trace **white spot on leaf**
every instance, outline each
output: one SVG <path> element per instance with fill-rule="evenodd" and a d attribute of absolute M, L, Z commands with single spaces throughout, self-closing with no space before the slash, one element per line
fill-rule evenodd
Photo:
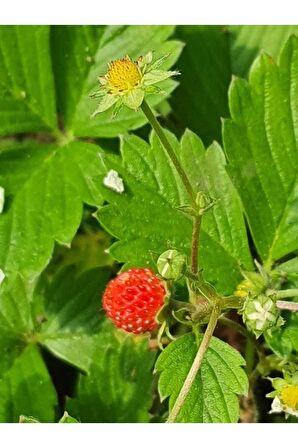
<path fill-rule="evenodd" d="M 0 213 L 2 213 L 4 205 L 5 199 L 5 192 L 4 188 L 0 186 Z"/>
<path fill-rule="evenodd" d="M 119 175 L 115 170 L 110 170 L 105 177 L 103 181 L 103 184 L 107 187 L 116 192 L 121 194 L 122 193 L 124 192 L 124 186 L 122 178 Z"/>
<path fill-rule="evenodd" d="M 2 270 L 1 268 L 0 270 L 0 285 L 2 283 L 5 277 L 5 275 L 3 271 Z"/>

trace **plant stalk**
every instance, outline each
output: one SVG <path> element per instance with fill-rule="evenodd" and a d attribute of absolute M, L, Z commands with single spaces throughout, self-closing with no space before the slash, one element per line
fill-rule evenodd
<path fill-rule="evenodd" d="M 209 322 L 201 343 L 190 370 L 182 387 L 170 414 L 168 418 L 167 423 L 174 423 L 180 411 L 191 388 L 198 372 L 200 368 L 205 354 L 207 350 L 219 317 L 221 310 L 220 303 L 218 300 L 215 304 L 211 314 Z"/>
<path fill-rule="evenodd" d="M 191 199 L 192 204 L 196 203 L 195 202 L 195 194 L 188 178 L 176 154 L 165 134 L 161 126 L 146 101 L 144 100 L 141 106 L 141 109 L 159 138 L 165 150 L 176 169 L 180 177 L 183 184 Z"/>
<path fill-rule="evenodd" d="M 200 230 L 202 217 L 200 216 L 195 216 L 193 219 L 193 229 L 192 233 L 191 252 L 191 271 L 193 274 L 197 274 L 198 270 L 198 260 L 199 242 Z"/>
<path fill-rule="evenodd" d="M 278 290 L 280 291 L 271 290 L 267 291 L 268 296 L 269 295 L 272 295 L 277 298 L 289 298 L 298 296 L 298 289 L 289 289 L 285 290 Z"/>
<path fill-rule="evenodd" d="M 297 302 L 281 301 L 277 301 L 276 304 L 277 308 L 284 310 L 290 310 L 288 311 L 298 312 L 298 304 Z"/>

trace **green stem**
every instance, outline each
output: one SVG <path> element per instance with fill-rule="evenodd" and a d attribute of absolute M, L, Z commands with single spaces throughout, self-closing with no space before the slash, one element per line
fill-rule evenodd
<path fill-rule="evenodd" d="M 207 350 L 219 317 L 221 310 L 220 303 L 218 300 L 215 304 L 211 314 L 209 322 L 201 343 L 190 370 L 187 376 L 168 418 L 167 423 L 174 423 L 180 411 L 184 404 L 186 398 L 192 386 L 198 372 L 200 368 L 205 354 Z"/>
<path fill-rule="evenodd" d="M 199 243 L 199 239 L 201 223 L 201 216 L 195 216 L 193 219 L 192 244 L 191 242 L 191 271 L 193 274 L 197 274 L 198 270 L 198 259 Z"/>
<path fill-rule="evenodd" d="M 298 303 L 296 302 L 281 301 L 277 301 L 276 304 L 277 308 L 284 310 L 292 311 L 294 312 L 298 312 Z"/>
<path fill-rule="evenodd" d="M 269 295 L 272 295 L 276 298 L 289 298 L 293 297 L 298 296 L 298 289 L 289 289 L 287 290 L 279 290 L 281 291 L 271 290 L 267 291 L 268 296 Z"/>
<path fill-rule="evenodd" d="M 253 342 L 251 338 L 250 338 L 247 338 L 245 348 L 245 353 L 244 355 L 246 363 L 246 371 L 248 376 L 250 376 L 253 370 L 255 362 L 255 354 L 256 352 L 254 340 Z"/>
<path fill-rule="evenodd" d="M 163 130 L 146 101 L 143 101 L 141 108 L 144 114 L 148 120 L 154 130 L 158 136 L 163 146 L 176 169 L 191 199 L 192 203 L 195 203 L 195 194 L 192 187 L 190 182 L 180 162 L 175 152 L 167 138 Z"/>

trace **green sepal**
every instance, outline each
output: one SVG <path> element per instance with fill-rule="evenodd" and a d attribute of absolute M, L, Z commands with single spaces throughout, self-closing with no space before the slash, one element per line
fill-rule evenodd
<path fill-rule="evenodd" d="M 113 106 L 118 100 L 118 99 L 116 96 L 108 94 L 106 94 L 103 98 L 94 112 L 92 113 L 91 118 L 93 118 L 98 114 L 107 110 Z"/>
<path fill-rule="evenodd" d="M 123 104 L 130 108 L 134 110 L 139 108 L 141 105 L 143 101 L 144 97 L 144 91 L 140 88 L 137 89 L 135 88 L 126 93 L 122 98 Z"/>
<path fill-rule="evenodd" d="M 181 74 L 177 71 L 171 71 L 155 70 L 151 70 L 145 74 L 142 81 L 144 86 L 148 86 L 165 80 L 173 76 Z"/>

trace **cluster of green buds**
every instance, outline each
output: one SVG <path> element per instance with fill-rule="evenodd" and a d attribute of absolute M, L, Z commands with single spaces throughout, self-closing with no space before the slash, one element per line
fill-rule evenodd
<path fill-rule="evenodd" d="M 290 373 L 285 373 L 283 378 L 269 378 L 275 390 L 265 396 L 274 398 L 271 407 L 270 413 L 279 413 L 284 412 L 286 415 L 286 419 L 290 414 L 298 418 L 298 372 L 296 372 L 291 375 Z"/>

